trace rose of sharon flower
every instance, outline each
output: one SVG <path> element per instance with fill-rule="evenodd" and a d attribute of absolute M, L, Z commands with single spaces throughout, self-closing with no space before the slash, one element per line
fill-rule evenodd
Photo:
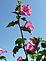
<path fill-rule="evenodd" d="M 20 6 L 20 14 L 28 16 L 32 13 L 32 11 L 30 7 L 30 5 L 24 6 L 26 5 L 22 4 Z"/>
<path fill-rule="evenodd" d="M 7 51 L 0 48 L 0 54 L 7 52 Z"/>
<path fill-rule="evenodd" d="M 36 48 L 34 47 L 33 46 L 31 43 L 29 43 L 25 46 L 25 50 L 28 50 L 26 51 L 32 52 L 36 51 Z"/>
<path fill-rule="evenodd" d="M 32 38 L 28 38 L 30 39 L 28 41 L 34 46 L 38 46 L 39 42 L 36 40 Z"/>
<path fill-rule="evenodd" d="M 27 28 L 28 28 L 32 31 L 34 28 L 31 22 L 32 21 L 27 21 L 24 26 Z"/>
<path fill-rule="evenodd" d="M 17 61 L 21 61 L 22 59 L 21 55 L 17 60 Z"/>

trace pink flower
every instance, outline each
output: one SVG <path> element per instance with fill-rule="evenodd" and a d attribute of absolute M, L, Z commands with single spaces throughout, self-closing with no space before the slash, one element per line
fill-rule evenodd
<path fill-rule="evenodd" d="M 24 26 L 27 28 L 28 28 L 32 31 L 34 28 L 31 22 L 32 21 L 27 21 Z"/>
<path fill-rule="evenodd" d="M 0 54 L 7 52 L 7 51 L 0 48 Z"/>
<path fill-rule="evenodd" d="M 29 38 L 29 42 L 34 46 L 36 46 L 36 43 L 38 41 L 31 38 Z"/>
<path fill-rule="evenodd" d="M 34 46 L 38 46 L 39 42 L 36 40 L 32 38 L 29 38 L 29 42 Z"/>
<path fill-rule="evenodd" d="M 31 45 L 33 44 L 29 43 L 25 46 L 25 50 L 30 51 L 28 52 L 32 52 L 36 51 L 36 48 Z"/>
<path fill-rule="evenodd" d="M 22 59 L 21 55 L 17 60 L 18 61 L 22 60 Z"/>
<path fill-rule="evenodd" d="M 24 6 L 26 5 L 22 4 L 20 6 L 20 14 L 28 16 L 32 13 L 32 11 L 30 7 L 30 5 Z"/>

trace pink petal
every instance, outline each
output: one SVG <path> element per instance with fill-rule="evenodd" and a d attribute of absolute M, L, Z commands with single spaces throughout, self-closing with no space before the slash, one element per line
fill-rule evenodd
<path fill-rule="evenodd" d="M 29 28 L 31 31 L 35 28 L 33 26 L 29 26 Z"/>
<path fill-rule="evenodd" d="M 28 50 L 32 52 L 37 50 L 36 49 L 36 48 L 32 46 L 32 47 Z"/>
<path fill-rule="evenodd" d="M 30 7 L 30 5 L 24 6 L 26 5 L 22 4 L 20 6 L 20 14 L 28 16 L 32 13 L 32 11 Z M 23 14 L 24 13 L 26 14 Z"/>
<path fill-rule="evenodd" d="M 34 47 L 33 46 L 31 43 L 28 43 L 25 48 L 25 50 L 29 51 L 30 52 L 36 51 L 36 48 Z"/>
<path fill-rule="evenodd" d="M 34 44 L 33 41 L 29 40 L 29 43 L 30 41 L 31 45 L 36 46 L 35 42 Z"/>
<path fill-rule="evenodd" d="M 28 28 L 32 31 L 34 28 L 31 22 L 32 21 L 27 21 L 24 26 L 27 28 Z"/>
<path fill-rule="evenodd" d="M 22 59 L 21 55 L 17 60 L 18 61 L 20 61 Z"/>
<path fill-rule="evenodd" d="M 7 52 L 7 51 L 0 48 L 0 54 Z"/>

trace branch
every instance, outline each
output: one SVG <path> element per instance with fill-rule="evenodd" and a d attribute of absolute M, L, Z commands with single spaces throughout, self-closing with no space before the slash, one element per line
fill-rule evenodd
<path fill-rule="evenodd" d="M 20 24 L 19 20 L 20 18 L 18 18 L 18 23 L 20 30 L 22 39 L 23 41 L 23 35 Z M 28 56 L 24 46 L 24 42 L 23 44 L 23 48 L 25 52 L 26 56 L 26 61 L 28 61 Z M 19 17 L 19 13 L 18 16 Z"/>

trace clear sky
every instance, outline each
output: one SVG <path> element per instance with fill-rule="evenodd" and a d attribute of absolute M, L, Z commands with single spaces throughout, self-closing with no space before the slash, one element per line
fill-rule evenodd
<path fill-rule="evenodd" d="M 17 3 L 17 1 L 15 0 L 0 0 L 0 48 L 1 48 L 5 49 L 9 52 L 5 54 L 5 53 L 3 54 L 7 56 L 7 60 L 10 61 L 16 61 L 17 58 L 22 55 L 23 58 L 25 58 L 25 55 L 23 50 L 19 50 L 19 53 L 17 53 L 15 59 L 12 55 L 12 50 L 15 45 L 14 43 L 17 38 L 22 36 L 20 34 L 20 31 L 17 30 L 19 30 L 18 26 L 13 27 L 9 28 L 6 28 L 7 24 L 11 21 L 14 20 L 12 21 L 16 20 L 15 15 L 10 12 L 13 12 Z M 32 22 L 35 28 L 32 33 L 32 36 L 40 37 L 39 36 L 46 40 L 46 0 L 21 0 L 26 4 L 30 4 L 32 9 L 32 15 L 26 19 L 33 21 Z M 31 36 L 27 33 L 26 32 L 24 36 L 26 37 L 30 37 Z M 20 53 L 21 53 L 21 54 L 20 55 Z M 30 61 L 30 60 L 29 59 L 29 61 Z"/>

